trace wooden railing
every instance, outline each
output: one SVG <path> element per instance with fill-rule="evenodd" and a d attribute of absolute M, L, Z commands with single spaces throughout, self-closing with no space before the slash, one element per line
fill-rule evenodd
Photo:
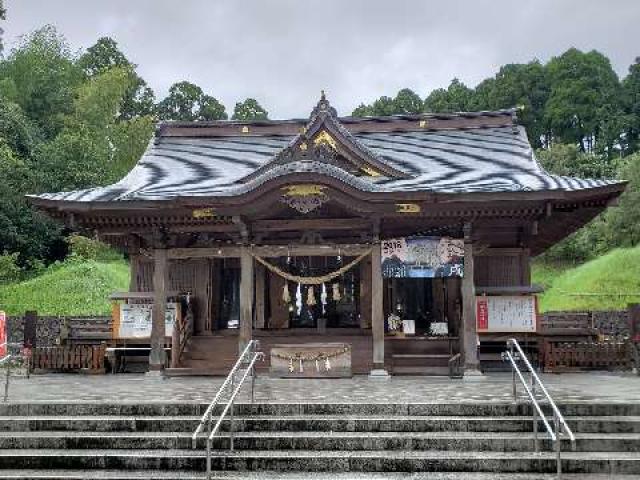
<path fill-rule="evenodd" d="M 544 368 L 546 372 L 565 372 L 585 370 L 626 370 L 632 368 L 633 360 L 632 346 L 630 342 L 553 342 L 549 341 L 544 343 L 543 354 Z"/>
<path fill-rule="evenodd" d="M 40 347 L 34 348 L 31 352 L 30 366 L 32 371 L 40 370 L 45 371 L 49 370 L 66 372 L 81 371 L 89 373 L 104 373 L 105 367 L 105 363 L 106 343 L 98 345 L 78 345 L 47 347 Z"/>

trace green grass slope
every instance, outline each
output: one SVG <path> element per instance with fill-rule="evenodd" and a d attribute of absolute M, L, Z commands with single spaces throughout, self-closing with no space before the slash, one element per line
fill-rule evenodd
<path fill-rule="evenodd" d="M 622 310 L 626 309 L 628 304 L 640 302 L 640 246 L 634 248 L 622 249 L 616 249 L 600 257 L 573 268 L 565 266 L 554 266 L 534 263 L 532 277 L 534 283 L 540 283 L 546 287 L 545 293 L 540 296 L 540 311 L 585 311 Z"/>
<path fill-rule="evenodd" d="M 23 314 L 27 310 L 35 310 L 42 315 L 110 315 L 111 308 L 108 296 L 115 291 L 127 291 L 129 287 L 129 266 L 125 261 L 101 262 L 90 260 L 81 261 L 75 260 L 49 267 L 43 274 L 25 281 L 0 287 L 0 308 L 11 315 Z"/>

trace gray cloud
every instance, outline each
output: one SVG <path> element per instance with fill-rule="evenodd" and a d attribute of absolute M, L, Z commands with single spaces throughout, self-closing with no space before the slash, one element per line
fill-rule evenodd
<path fill-rule="evenodd" d="M 323 88 L 340 113 L 347 114 L 361 101 L 369 102 L 381 95 L 394 95 L 400 88 L 410 87 L 423 96 L 436 87 L 446 86 L 454 76 L 471 86 L 496 72 L 501 64 L 539 59 L 545 61 L 573 46 L 586 50 L 597 49 L 608 56 L 619 75 L 623 76 L 636 56 L 640 56 L 640 2 L 636 0 L 455 0 L 443 1 L 363 0 L 101 0 L 5 0 L 9 15 L 5 27 L 5 40 L 9 48 L 16 37 L 48 23 L 56 26 L 69 40 L 73 48 L 86 48 L 102 35 L 112 36 L 161 98 L 172 83 L 186 78 L 220 99 L 231 111 L 235 102 L 253 95 L 267 108 L 273 119 L 307 115 Z"/>

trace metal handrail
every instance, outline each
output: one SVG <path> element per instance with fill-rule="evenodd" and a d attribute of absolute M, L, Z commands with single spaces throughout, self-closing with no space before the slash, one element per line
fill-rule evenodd
<path fill-rule="evenodd" d="M 572 450 L 575 450 L 575 436 L 562 415 L 555 402 L 536 373 L 526 355 L 515 338 L 512 338 L 507 341 L 508 350 L 503 354 L 503 359 L 507 358 L 513 367 L 512 387 L 514 402 L 517 401 L 517 391 L 516 376 L 518 377 L 534 407 L 533 414 L 534 446 L 535 452 L 539 452 L 538 423 L 538 415 L 543 423 L 555 448 L 557 468 L 557 478 L 560 479 L 562 474 L 561 455 L 561 436 L 565 433 L 571 442 Z M 551 407 L 553 414 L 553 418 L 554 428 L 551 427 L 536 397 L 536 387 L 538 387 L 546 400 Z M 520 368 L 517 363 L 518 359 L 523 361 L 530 375 L 529 386 Z"/>
<path fill-rule="evenodd" d="M 7 362 L 5 381 L 3 402 L 7 402 L 8 398 L 9 390 L 9 384 L 11 369 L 11 364 L 10 360 L 16 356 L 12 354 L 8 354 L 1 358 L 0 359 L 0 366 Z M 0 347 L 18 347 L 22 345 L 20 343 L 12 342 L 3 342 Z"/>
<path fill-rule="evenodd" d="M 262 360 L 265 355 L 261 352 L 255 352 L 245 372 L 237 386 L 230 397 L 218 420 L 206 440 L 206 447 L 207 457 L 206 462 L 207 480 L 211 480 L 211 451 L 213 439 L 219 430 L 228 413 L 230 414 L 231 422 L 229 430 L 230 450 L 234 451 L 234 402 L 236 398 L 250 372 L 253 379 L 255 376 L 255 364 L 258 360 Z"/>
<path fill-rule="evenodd" d="M 197 449 L 197 437 L 208 423 L 207 452 L 207 478 L 210 478 L 211 454 L 211 443 L 213 436 L 213 431 L 217 432 L 222 421 L 230 409 L 233 417 L 233 403 L 243 384 L 250 372 L 252 377 L 251 386 L 251 403 L 254 403 L 255 381 L 255 364 L 258 359 L 264 359 L 263 352 L 258 352 L 259 344 L 258 340 L 250 340 L 240 355 L 212 401 L 207 408 L 202 417 L 200 422 L 192 436 L 192 448 Z M 231 394 L 223 411 L 214 428 L 212 422 L 212 416 L 215 408 L 221 401 L 225 392 L 229 386 L 231 389 Z M 242 367 L 243 363 L 248 363 L 246 371 L 241 379 L 239 384 L 235 388 L 235 377 L 238 370 Z M 233 434 L 231 429 L 230 442 L 231 451 L 233 449 Z"/>
<path fill-rule="evenodd" d="M 251 340 L 240 355 L 218 391 L 216 395 L 202 416 L 200 422 L 192 436 L 192 448 L 195 449 L 197 444 L 197 437 L 202 431 L 208 421 L 211 429 L 212 414 L 215 407 L 220 401 L 227 387 L 232 384 L 233 379 L 237 371 L 240 367 L 251 350 L 255 351 L 258 347 L 259 343 L 257 340 Z M 252 392 L 252 403 L 253 401 L 253 390 Z"/>

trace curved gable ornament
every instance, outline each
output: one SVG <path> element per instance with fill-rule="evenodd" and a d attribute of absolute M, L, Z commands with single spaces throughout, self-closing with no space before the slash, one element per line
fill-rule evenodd
<path fill-rule="evenodd" d="M 306 214 L 318 208 L 328 201 L 329 197 L 324 191 L 326 187 L 324 186 L 312 184 L 300 184 L 282 187 L 281 201 L 302 214 Z"/>
<path fill-rule="evenodd" d="M 330 104 L 322 91 L 321 99 L 313 110 L 306 126 L 302 127 L 299 134 L 292 140 L 290 144 L 264 165 L 242 179 L 241 182 L 245 183 L 266 173 L 277 166 L 296 162 L 319 162 L 335 166 L 353 175 L 371 178 L 384 176 L 393 179 L 402 179 L 411 178 L 408 174 L 388 164 L 380 156 L 369 149 L 350 133 L 341 123 L 334 108 Z"/>

